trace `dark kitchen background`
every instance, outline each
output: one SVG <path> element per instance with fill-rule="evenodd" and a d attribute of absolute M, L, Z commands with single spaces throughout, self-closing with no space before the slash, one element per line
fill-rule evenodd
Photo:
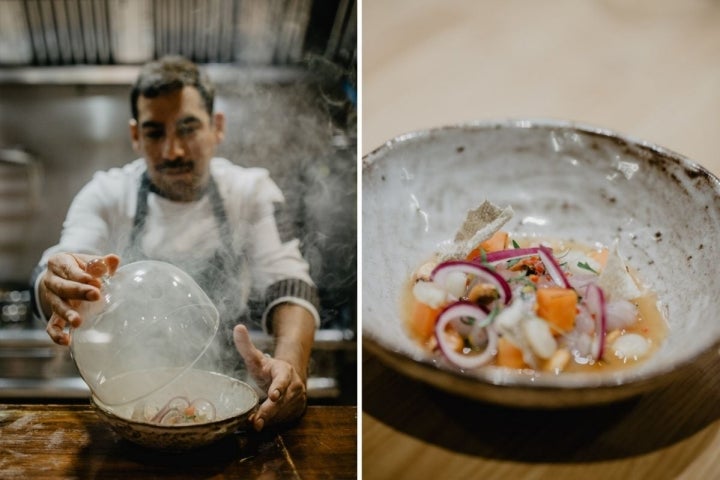
<path fill-rule="evenodd" d="M 267 167 L 286 195 L 288 209 L 322 298 L 322 327 L 317 333 L 309 384 L 310 402 L 356 404 L 356 204 L 356 98 L 356 0 L 0 0 L 0 309 L 0 397 L 53 399 L 86 397 L 87 391 L 65 349 L 52 344 L 43 329 L 29 314 L 29 275 L 45 249 L 57 242 L 69 202 L 95 171 L 121 165 L 137 157 L 128 140 L 129 90 L 141 63 L 168 53 L 183 54 L 204 66 L 218 87 L 217 109 L 226 112 L 228 129 L 218 154 L 243 165 Z M 269 349 L 271 340 L 258 333 L 255 341 Z"/>

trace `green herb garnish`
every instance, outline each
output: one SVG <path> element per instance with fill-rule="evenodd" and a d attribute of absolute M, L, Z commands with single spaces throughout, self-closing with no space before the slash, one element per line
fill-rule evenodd
<path fill-rule="evenodd" d="M 500 309 L 497 305 L 495 306 L 494 306 L 490 313 L 488 315 L 484 324 L 484 326 L 487 325 L 491 324 L 495 320 L 498 315 L 500 311 Z"/>
<path fill-rule="evenodd" d="M 594 269 L 586 262 L 578 262 L 577 265 L 578 267 L 589 271 L 595 274 L 599 274 L 599 272 Z"/>

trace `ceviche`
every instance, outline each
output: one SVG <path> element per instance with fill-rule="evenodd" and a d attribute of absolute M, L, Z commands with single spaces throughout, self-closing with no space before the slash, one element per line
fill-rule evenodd
<path fill-rule="evenodd" d="M 487 202 L 468 214 L 468 218 L 450 246 L 415 271 L 408 288 L 408 326 L 412 335 L 427 349 L 458 368 L 468 370 L 490 365 L 533 371 L 561 372 L 594 369 L 622 368 L 648 358 L 666 336 L 667 328 L 654 295 L 642 286 L 625 263 L 618 250 L 618 245 L 585 245 L 569 241 L 528 237 L 515 237 L 501 228 L 513 212 L 511 208 L 501 209 Z"/>
<path fill-rule="evenodd" d="M 133 419 L 161 425 L 177 425 L 207 423 L 215 420 L 216 412 L 214 405 L 209 400 L 202 398 L 191 400 L 183 396 L 178 396 L 172 398 L 162 406 L 158 406 L 143 402 L 138 403 L 135 407 L 133 414 Z"/>

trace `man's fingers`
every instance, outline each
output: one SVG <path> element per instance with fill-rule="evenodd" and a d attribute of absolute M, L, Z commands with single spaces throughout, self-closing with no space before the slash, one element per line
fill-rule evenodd
<path fill-rule="evenodd" d="M 306 399 L 304 395 L 304 390 L 299 388 L 291 388 L 286 390 L 286 394 L 281 399 L 275 400 L 270 396 L 261 404 L 251 420 L 256 431 L 262 430 L 265 425 L 271 423 L 280 423 L 286 421 L 299 415 L 305 407 L 306 403 Z"/>
<path fill-rule="evenodd" d="M 50 258 L 47 269 L 57 276 L 76 282 L 92 285 L 99 288 L 101 285 L 99 278 L 105 275 L 114 275 L 121 261 L 119 256 L 114 254 L 109 254 L 102 257 L 93 255 L 79 254 L 61 254 Z"/>
<path fill-rule="evenodd" d="M 56 277 L 52 277 L 44 280 L 45 292 L 45 298 L 54 316 L 58 316 L 73 327 L 78 327 L 81 321 L 80 316 L 75 307 L 80 300 L 96 300 L 100 298 L 100 292 L 96 288 L 86 285 L 73 282 Z M 64 327 L 65 323 L 61 326 Z"/>
<path fill-rule="evenodd" d="M 253 345 L 247 328 L 243 325 L 237 325 L 233 331 L 233 337 L 236 348 L 244 360 L 249 372 L 263 389 L 269 384 L 268 396 L 260 405 L 252 418 L 253 428 L 258 431 L 262 430 L 266 424 L 279 422 L 292 418 L 302 412 L 306 402 L 305 386 L 301 379 L 290 364 L 278 359 L 268 358 L 258 349 Z"/>
<path fill-rule="evenodd" d="M 79 327 L 82 320 L 78 312 L 72 308 L 72 306 L 62 300 L 58 297 L 54 297 L 49 301 L 53 312 L 52 316 L 55 317 L 61 318 L 63 322 L 62 327 L 63 327 L 67 324 L 75 328 Z"/>
<path fill-rule="evenodd" d="M 93 276 L 85 271 L 86 262 L 74 255 L 58 255 L 50 258 L 47 268 L 54 276 L 76 282 L 94 284 L 96 281 Z"/>
<path fill-rule="evenodd" d="M 47 277 L 44 281 L 47 292 L 52 295 L 63 299 L 67 299 L 97 301 L 101 296 L 100 292 L 97 287 L 83 283 L 79 283 L 55 275 Z M 51 303 L 53 299 L 49 299 Z"/>
<path fill-rule="evenodd" d="M 47 324 L 46 331 L 53 341 L 58 344 L 63 345 L 69 345 L 69 336 L 64 330 L 65 324 L 65 320 L 57 314 L 53 313 Z"/>
<path fill-rule="evenodd" d="M 284 391 L 285 390 L 280 390 L 279 388 L 275 388 L 271 386 L 271 387 L 268 392 L 268 398 L 273 401 L 277 402 L 281 398 Z"/>
<path fill-rule="evenodd" d="M 114 275 L 119 265 L 121 260 L 119 256 L 114 254 L 110 254 L 103 257 L 103 258 L 108 268 L 108 273 L 110 276 Z"/>
<path fill-rule="evenodd" d="M 235 325 L 233 332 L 233 337 L 236 348 L 244 360 L 249 369 L 253 371 L 257 371 L 261 369 L 265 360 L 263 353 L 255 347 L 251 340 L 247 328 L 243 325 Z"/>
<path fill-rule="evenodd" d="M 266 424 L 282 422 L 295 417 L 304 409 L 306 402 L 306 389 L 304 384 L 290 365 L 278 360 L 270 360 L 271 366 L 272 383 L 268 389 L 268 396 L 258 409 L 252 419 L 254 428 L 259 432 Z"/>
<path fill-rule="evenodd" d="M 266 422 L 266 419 L 270 419 L 276 416 L 279 410 L 279 404 L 267 398 L 259 407 L 257 411 L 253 417 L 253 425 L 256 431 L 260 431 L 264 426 Z"/>
<path fill-rule="evenodd" d="M 85 266 L 84 270 L 94 277 L 99 278 L 106 276 L 113 276 L 120 262 L 120 258 L 114 254 L 110 254 L 103 257 L 98 257 L 90 259 Z"/>
<path fill-rule="evenodd" d="M 101 281 L 99 277 L 109 274 L 114 274 L 120 262 L 120 258 L 116 255 L 112 254 L 101 257 L 93 255 L 62 253 L 54 255 L 48 260 L 47 271 L 43 276 L 41 282 L 40 295 L 43 311 L 48 313 L 52 312 L 51 318 L 46 329 L 48 334 L 54 342 L 63 345 L 69 344 L 70 337 L 65 330 L 67 326 L 78 327 L 81 323 L 82 319 L 77 309 L 81 301 L 97 301 L 101 299 Z"/>
<path fill-rule="evenodd" d="M 278 401 L 285 393 L 292 380 L 292 372 L 289 368 L 281 369 L 277 367 L 273 367 L 272 372 L 272 382 L 268 390 L 268 397 L 273 401 Z"/>

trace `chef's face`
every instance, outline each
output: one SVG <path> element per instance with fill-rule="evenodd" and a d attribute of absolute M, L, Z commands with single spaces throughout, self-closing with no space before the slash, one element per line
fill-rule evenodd
<path fill-rule="evenodd" d="M 138 118 L 130 121 L 130 129 L 133 148 L 146 159 L 148 174 L 153 184 L 167 197 L 176 201 L 192 201 L 202 195 L 209 178 L 209 164 L 217 145 L 222 140 L 224 133 L 224 116 L 218 112 L 211 116 L 207 111 L 199 91 L 193 87 L 186 86 L 179 90 L 151 98 L 140 96 L 138 100 Z"/>

